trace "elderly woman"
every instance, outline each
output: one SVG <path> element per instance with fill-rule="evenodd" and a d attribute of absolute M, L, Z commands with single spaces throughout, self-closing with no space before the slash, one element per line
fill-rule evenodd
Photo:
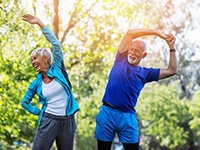
<path fill-rule="evenodd" d="M 41 29 L 43 34 L 47 40 L 51 43 L 52 47 L 52 53 L 51 55 L 51 51 L 45 48 L 39 48 L 35 50 L 31 53 L 31 58 L 32 64 L 35 69 L 38 73 L 36 77 L 29 86 L 23 98 L 22 103 L 23 108 L 33 114 L 39 116 L 38 123 L 38 127 L 37 132 L 34 139 L 33 150 L 49 150 L 55 140 L 58 150 L 73 150 L 74 135 L 76 128 L 76 123 L 74 118 L 74 114 L 79 110 L 78 104 L 75 99 L 71 89 L 71 84 L 64 66 L 64 63 L 62 51 L 60 43 L 53 33 L 48 27 L 44 25 L 42 21 L 38 18 L 29 14 L 25 14 L 21 19 L 32 24 L 37 24 Z M 32 105 L 31 102 L 33 98 L 37 93 L 39 101 L 42 105 L 42 109 Z M 51 65 L 52 59 L 52 54 L 53 54 L 54 61 Z"/>

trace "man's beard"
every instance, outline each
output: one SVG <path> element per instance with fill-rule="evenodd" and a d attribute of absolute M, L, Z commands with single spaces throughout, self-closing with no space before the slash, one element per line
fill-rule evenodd
<path fill-rule="evenodd" d="M 137 57 L 130 54 L 129 54 L 127 58 L 129 63 L 133 65 L 138 65 L 139 61 L 139 59 Z"/>

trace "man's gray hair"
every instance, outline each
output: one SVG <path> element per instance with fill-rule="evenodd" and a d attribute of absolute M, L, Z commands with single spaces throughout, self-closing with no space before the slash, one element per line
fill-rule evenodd
<path fill-rule="evenodd" d="M 41 57 L 44 56 L 48 57 L 49 59 L 48 63 L 51 64 L 52 62 L 52 54 L 49 48 L 38 48 L 34 50 L 33 50 L 31 54 L 31 57 L 37 54 L 39 54 Z"/>
<path fill-rule="evenodd" d="M 143 40 L 137 39 L 135 40 L 133 40 L 132 43 L 138 43 L 143 44 L 144 47 L 144 51 L 146 51 L 147 47 L 146 48 L 146 44 Z"/>

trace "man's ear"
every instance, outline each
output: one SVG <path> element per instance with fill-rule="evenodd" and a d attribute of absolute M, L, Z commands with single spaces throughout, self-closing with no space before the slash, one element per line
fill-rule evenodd
<path fill-rule="evenodd" d="M 145 53 L 144 51 L 142 58 L 144 59 L 147 55 L 146 51 Z"/>

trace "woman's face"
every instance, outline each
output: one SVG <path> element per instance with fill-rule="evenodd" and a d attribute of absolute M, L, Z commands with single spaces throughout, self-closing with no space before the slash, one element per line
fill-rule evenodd
<path fill-rule="evenodd" d="M 48 58 L 45 56 L 41 56 L 37 53 L 31 57 L 32 64 L 36 71 L 39 72 L 47 72 L 49 68 L 49 64 L 46 62 L 48 62 Z"/>

